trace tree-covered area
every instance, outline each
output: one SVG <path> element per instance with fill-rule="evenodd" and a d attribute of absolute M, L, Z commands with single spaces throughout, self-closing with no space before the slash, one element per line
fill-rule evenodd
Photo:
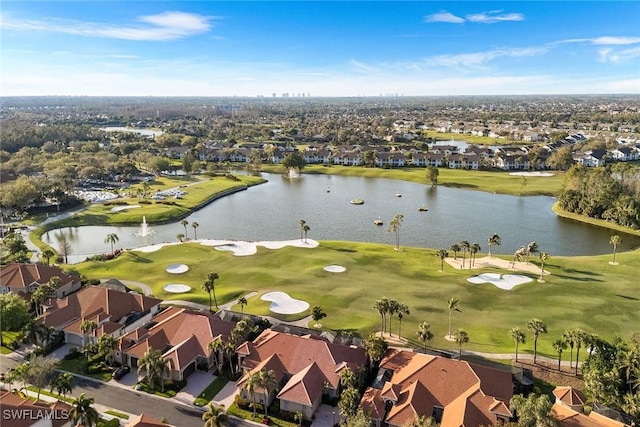
<path fill-rule="evenodd" d="M 585 389 L 593 401 L 597 404 L 601 404 L 623 412 L 633 417 L 636 422 L 640 421 L 640 337 L 637 333 L 627 340 L 617 338 L 610 342 L 600 339 L 595 341 L 589 349 L 590 355 L 582 366 L 582 374 L 585 385 Z"/>
<path fill-rule="evenodd" d="M 558 198 L 559 207 L 566 211 L 612 222 L 618 225 L 634 229 L 640 229 L 640 166 L 625 163 L 614 163 L 603 167 L 589 168 L 578 165 L 573 166 L 567 173 L 565 179 L 565 188 Z"/>

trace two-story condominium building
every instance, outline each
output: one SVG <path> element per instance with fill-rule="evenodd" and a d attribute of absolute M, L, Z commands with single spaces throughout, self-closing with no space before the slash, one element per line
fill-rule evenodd
<path fill-rule="evenodd" d="M 22 295 L 26 299 L 30 299 L 32 293 L 39 287 L 50 282 L 53 277 L 59 277 L 60 283 L 55 290 L 55 298 L 62 298 L 80 289 L 81 285 L 81 277 L 67 274 L 60 268 L 56 266 L 50 266 L 38 264 L 18 263 L 10 263 L 0 269 L 0 293 L 6 293 L 11 292 Z"/>

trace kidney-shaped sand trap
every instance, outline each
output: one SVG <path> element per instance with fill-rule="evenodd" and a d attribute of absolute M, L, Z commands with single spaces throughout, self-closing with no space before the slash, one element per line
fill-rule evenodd
<path fill-rule="evenodd" d="M 183 284 L 168 284 L 163 287 L 163 288 L 166 292 L 173 293 L 184 293 L 188 292 L 192 289 L 191 286 Z"/>
<path fill-rule="evenodd" d="M 309 304 L 305 301 L 292 298 L 287 293 L 278 291 L 268 292 L 262 295 L 261 300 L 267 301 L 271 301 L 270 310 L 275 313 L 284 314 L 296 314 L 304 311 L 309 308 Z"/>
<path fill-rule="evenodd" d="M 186 272 L 190 269 L 189 268 L 186 264 L 172 264 L 168 266 L 167 265 L 166 271 L 167 273 L 174 274 L 181 274 Z"/>
<path fill-rule="evenodd" d="M 501 275 L 497 273 L 484 273 L 479 275 L 467 278 L 467 281 L 475 284 L 490 283 L 501 289 L 510 290 L 516 286 L 534 280 L 527 276 L 514 274 L 507 274 Z"/>
<path fill-rule="evenodd" d="M 334 273 L 341 273 L 346 271 L 346 267 L 338 265 L 332 264 L 333 265 L 328 265 L 322 268 L 326 271 Z"/>

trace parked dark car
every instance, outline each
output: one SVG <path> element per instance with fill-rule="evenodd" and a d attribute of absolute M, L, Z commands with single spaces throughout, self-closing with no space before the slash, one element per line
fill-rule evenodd
<path fill-rule="evenodd" d="M 130 372 L 130 367 L 126 366 L 120 366 L 122 367 L 118 367 L 114 372 L 113 371 L 112 378 L 116 380 L 120 380 L 123 377 Z"/>

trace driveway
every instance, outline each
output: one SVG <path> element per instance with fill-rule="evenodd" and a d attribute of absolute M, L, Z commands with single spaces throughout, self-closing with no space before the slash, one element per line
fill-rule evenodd
<path fill-rule="evenodd" d="M 214 402 L 220 404 L 224 404 L 225 408 L 229 408 L 234 402 L 235 395 L 238 394 L 238 389 L 234 381 L 229 381 L 218 393 L 213 399 Z"/>
<path fill-rule="evenodd" d="M 338 407 L 332 407 L 325 404 L 321 404 L 315 414 L 315 419 L 311 425 L 311 427 L 331 427 L 336 424 L 340 423 L 341 417 Z"/>
<path fill-rule="evenodd" d="M 187 377 L 187 385 L 178 392 L 174 398 L 180 402 L 192 405 L 195 398 L 218 377 L 210 373 L 199 371 L 195 371 Z"/>

